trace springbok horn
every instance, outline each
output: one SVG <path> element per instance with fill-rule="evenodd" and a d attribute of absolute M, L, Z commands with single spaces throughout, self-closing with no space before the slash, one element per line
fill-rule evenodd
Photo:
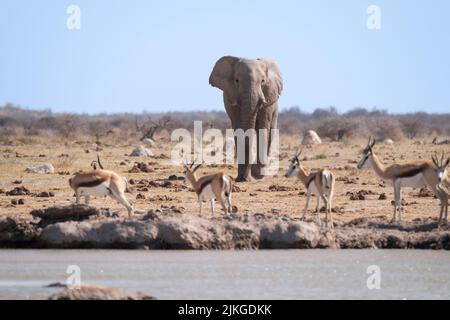
<path fill-rule="evenodd" d="M 101 163 L 100 158 L 98 153 L 97 156 L 97 160 L 98 164 L 101 169 L 104 169 L 103 165 Z"/>
<path fill-rule="evenodd" d="M 435 156 L 436 155 L 432 155 L 432 160 L 436 167 L 440 167 L 439 166 L 437 162 L 437 160 Z"/>

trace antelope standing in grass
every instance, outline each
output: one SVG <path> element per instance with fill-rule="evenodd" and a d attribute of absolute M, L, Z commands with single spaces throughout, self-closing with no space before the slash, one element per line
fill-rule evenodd
<path fill-rule="evenodd" d="M 302 219 L 304 219 L 308 208 L 311 195 L 313 194 L 317 196 L 317 206 L 316 208 L 318 225 L 321 225 L 320 214 L 320 199 L 322 198 L 325 204 L 326 212 L 326 226 L 333 228 L 333 222 L 331 210 L 334 191 L 335 179 L 333 173 L 327 169 L 320 169 L 319 171 L 310 173 L 303 167 L 299 158 L 301 151 L 294 156 L 284 177 L 288 178 L 296 174 L 299 180 L 303 183 L 307 190 L 307 197 Z"/>
<path fill-rule="evenodd" d="M 224 211 L 229 215 L 232 211 L 231 195 L 232 189 L 232 181 L 230 177 L 221 172 L 215 174 L 203 176 L 201 178 L 197 179 L 195 172 L 200 168 L 202 164 L 197 165 L 193 168 L 195 161 L 191 164 L 184 163 L 185 173 L 185 180 L 189 181 L 194 189 L 198 197 L 199 209 L 200 216 L 202 213 L 203 200 L 210 200 L 211 206 L 211 211 L 214 216 L 215 200 L 219 201 Z"/>
<path fill-rule="evenodd" d="M 397 220 L 397 211 L 400 222 L 401 220 L 401 187 L 407 187 L 418 188 L 428 186 L 439 199 L 441 207 L 439 222 L 440 224 L 445 210 L 445 219 L 447 222 L 448 206 L 448 193 L 440 187 L 440 184 L 445 177 L 445 170 L 450 160 L 449 158 L 444 164 L 443 160 L 444 154 L 442 154 L 440 164 L 434 155 L 431 160 L 425 161 L 412 161 L 400 164 L 396 163 L 391 165 L 385 166 L 372 151 L 376 141 L 371 137 L 366 147 L 363 151 L 362 157 L 357 166 L 359 170 L 365 167 L 371 165 L 376 173 L 380 178 L 394 186 L 394 194 L 395 198 L 394 213 L 392 223 Z"/>
<path fill-rule="evenodd" d="M 114 172 L 109 170 L 104 170 L 98 156 L 98 163 L 101 169 L 97 169 L 95 165 L 91 164 L 95 169 L 92 170 L 76 172 L 69 180 L 70 187 L 75 191 L 76 197 L 76 203 L 79 204 L 81 196 L 85 196 L 85 203 L 89 205 L 90 196 L 109 196 L 117 201 L 126 207 L 129 216 L 132 216 L 134 210 L 132 206 L 125 197 L 125 192 L 129 190 L 126 178 L 120 176 Z"/>

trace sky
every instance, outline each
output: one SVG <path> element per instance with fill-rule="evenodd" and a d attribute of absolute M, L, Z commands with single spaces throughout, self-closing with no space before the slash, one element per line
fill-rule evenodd
<path fill-rule="evenodd" d="M 422 111 L 444 113 L 450 110 L 450 0 L 340 0 L 270 0 L 178 0 L 161 1 L 47 0 L 0 0 L 0 105 L 9 102 L 34 109 L 51 109 L 57 112 L 94 113 L 223 110 L 222 93 L 208 84 L 209 75 L 216 61 L 225 54 L 249 58 L 268 57 L 276 60 L 283 75 L 284 89 L 279 101 L 281 110 L 295 105 L 308 112 L 320 107 L 334 106 L 341 112 L 357 107 L 385 109 L 393 113 Z M 66 26 L 70 15 L 66 11 L 71 4 L 80 7 L 80 30 L 71 30 Z M 367 7 L 374 4 L 380 8 L 380 29 L 369 29 Z"/>

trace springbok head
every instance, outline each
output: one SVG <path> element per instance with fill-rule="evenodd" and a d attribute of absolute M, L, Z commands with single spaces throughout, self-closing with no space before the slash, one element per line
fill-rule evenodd
<path fill-rule="evenodd" d="M 358 163 L 357 166 L 358 169 L 361 169 L 367 167 L 370 162 L 370 159 L 373 154 L 373 150 L 372 149 L 376 142 L 374 138 L 371 136 L 365 149 L 364 149 L 362 153 L 362 157 Z"/>
<path fill-rule="evenodd" d="M 443 151 L 439 161 L 438 160 L 437 152 L 436 154 L 432 156 L 432 160 L 434 164 L 436 167 L 436 172 L 438 177 L 438 181 L 441 182 L 442 182 L 445 176 L 445 171 L 450 161 L 450 158 L 446 158 L 448 159 L 444 162 L 444 153 Z"/>
<path fill-rule="evenodd" d="M 286 178 L 290 178 L 291 177 L 298 172 L 300 164 L 300 161 L 299 156 L 301 155 L 302 151 L 303 150 L 301 150 L 297 152 L 291 161 L 290 165 L 285 175 Z"/>
<path fill-rule="evenodd" d="M 197 161 L 198 157 L 197 155 L 196 157 L 192 163 L 189 163 L 187 159 L 185 157 L 183 163 L 185 169 L 184 174 L 184 180 L 186 183 L 186 179 L 189 179 L 189 177 L 193 177 L 195 172 L 202 166 L 202 163 L 198 164 L 195 166 L 194 166 Z"/>
<path fill-rule="evenodd" d="M 101 163 L 99 155 L 97 153 L 97 161 L 95 160 L 94 159 L 91 163 L 91 167 L 95 170 L 97 170 L 97 165 L 103 170 L 104 168 L 102 164 Z"/>

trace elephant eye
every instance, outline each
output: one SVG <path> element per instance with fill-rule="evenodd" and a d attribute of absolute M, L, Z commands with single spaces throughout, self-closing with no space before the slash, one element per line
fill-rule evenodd
<path fill-rule="evenodd" d="M 237 83 L 239 83 L 239 79 L 236 78 L 235 81 Z"/>

